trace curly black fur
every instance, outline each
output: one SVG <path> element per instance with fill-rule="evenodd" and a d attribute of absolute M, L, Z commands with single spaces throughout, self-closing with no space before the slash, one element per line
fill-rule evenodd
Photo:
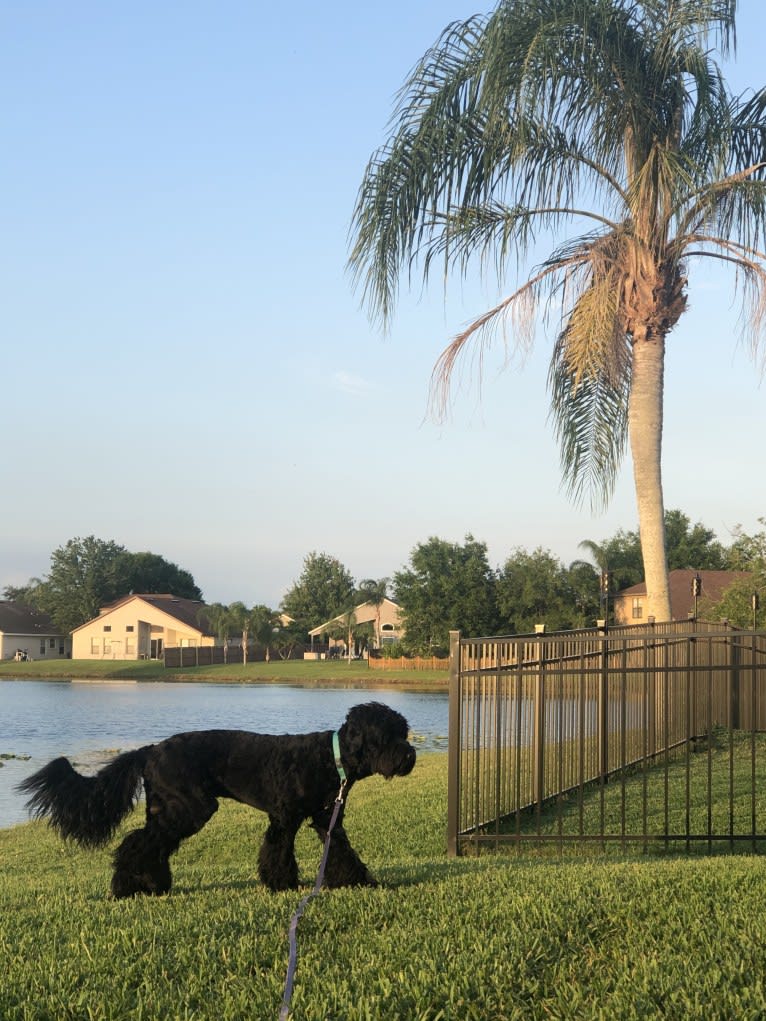
<path fill-rule="evenodd" d="M 57 758 L 20 784 L 18 790 L 29 795 L 27 805 L 34 817 L 45 817 L 60 834 L 90 848 L 104 845 L 137 802 L 142 782 L 146 800 L 145 825 L 127 835 L 114 852 L 111 889 L 114 897 L 168 893 L 172 882 L 169 858 L 184 839 L 199 831 L 217 810 L 219 797 L 228 797 L 268 813 L 269 823 L 259 854 L 259 875 L 272 891 L 298 887 L 298 871 L 294 853 L 295 835 L 306 818 L 324 842 L 340 784 L 332 746 L 333 731 L 273 736 L 242 731 L 210 730 L 177 734 L 161 742 L 119 755 L 92 777 L 80 775 L 66 758 Z M 338 731 L 341 761 L 347 777 L 346 796 L 355 782 L 377 773 L 387 778 L 409 774 L 417 753 L 407 740 L 408 724 L 401 714 L 377 702 L 353 707 Z M 327 886 L 375 885 L 375 880 L 351 846 L 343 826 L 344 801 L 333 830 L 325 875 Z"/>

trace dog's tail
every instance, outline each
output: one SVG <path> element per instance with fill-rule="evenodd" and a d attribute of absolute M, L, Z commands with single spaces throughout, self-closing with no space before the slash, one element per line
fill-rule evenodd
<path fill-rule="evenodd" d="M 63 838 L 71 838 L 85 847 L 97 847 L 106 843 L 122 820 L 134 806 L 140 794 L 140 782 L 149 745 L 117 756 L 93 776 L 84 776 L 76 771 L 66 757 L 59 757 L 19 784 L 17 789 L 20 793 L 29 795 L 26 806 L 34 818 L 48 818 L 50 824 Z"/>

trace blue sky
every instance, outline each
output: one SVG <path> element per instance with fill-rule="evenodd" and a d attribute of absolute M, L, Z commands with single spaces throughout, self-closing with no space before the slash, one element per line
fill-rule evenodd
<path fill-rule="evenodd" d="M 288 10 L 251 2 L 110 4 L 6 2 L 0 15 L 4 153 L 0 168 L 0 300 L 3 318 L 2 408 L 5 442 L 0 520 L 0 588 L 47 572 L 52 551 L 76 535 L 113 539 L 134 551 L 151 550 L 191 571 L 208 601 L 278 604 L 312 549 L 338 557 L 357 579 L 388 576 L 407 565 L 413 546 L 433 535 L 460 542 L 468 532 L 488 544 L 491 564 L 498 567 L 515 547 L 545 547 L 567 563 L 578 556 L 578 542 L 637 527 L 630 461 L 626 460 L 610 509 L 597 517 L 571 504 L 562 492 L 544 385 L 551 342 L 540 332 L 531 355 L 505 368 L 502 348 L 488 356 L 481 395 L 466 376 L 446 424 L 425 418 L 433 362 L 458 328 L 497 297 L 493 287 L 472 279 L 449 291 L 403 293 L 393 328 L 384 338 L 368 321 L 345 269 L 349 221 L 366 161 L 384 139 L 394 95 L 412 66 L 448 22 L 488 8 L 454 0 L 379 5 L 294 3 Z M 752 533 L 766 511 L 762 465 L 766 418 L 759 370 L 739 341 L 731 276 L 709 265 L 692 272 L 690 310 L 668 341 L 664 455 L 665 501 L 728 540 L 737 523 Z M 766 84 L 762 52 L 766 7 L 750 0 L 741 5 L 738 60 L 726 69 L 735 90 Z"/>

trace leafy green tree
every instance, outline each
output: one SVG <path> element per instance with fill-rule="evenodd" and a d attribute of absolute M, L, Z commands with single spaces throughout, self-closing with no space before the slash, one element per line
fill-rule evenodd
<path fill-rule="evenodd" d="M 435 648 L 449 648 L 449 630 L 458 629 L 472 636 L 494 634 L 497 624 L 495 589 L 495 576 L 488 563 L 486 543 L 478 542 L 468 533 L 463 546 L 433 537 L 413 548 L 410 558 L 410 566 L 394 575 L 393 582 L 395 601 L 401 604 L 404 630 L 404 643 L 408 650 L 428 655 Z"/>
<path fill-rule="evenodd" d="M 670 570 L 678 569 L 723 570 L 727 564 L 727 551 L 717 538 L 714 532 L 699 522 L 692 525 L 689 517 L 679 510 L 668 510 L 665 516 L 665 528 L 668 565 Z"/>
<path fill-rule="evenodd" d="M 732 570 L 748 572 L 748 577 L 735 580 L 716 604 L 703 597 L 699 614 L 708 619 L 728 619 L 733 625 L 748 629 L 754 625 L 758 628 L 766 628 L 766 518 L 759 518 L 759 523 L 765 528 L 751 535 L 745 533 L 739 525 L 734 531 L 734 539 L 727 552 L 727 566 Z M 758 607 L 754 615 L 752 601 L 753 595 L 757 595 Z"/>
<path fill-rule="evenodd" d="M 766 518 L 762 517 L 758 521 L 764 528 L 750 536 L 742 530 L 741 526 L 737 526 L 734 530 L 734 539 L 727 552 L 727 566 L 733 570 L 749 570 L 766 566 Z"/>
<path fill-rule="evenodd" d="M 518 548 L 509 557 L 498 573 L 497 582 L 497 599 L 501 631 L 519 634 L 532 633 L 536 624 L 545 624 L 548 630 L 562 630 L 593 623 L 598 605 L 598 588 L 596 574 L 590 566 L 579 562 L 567 568 L 549 551 L 539 547 L 531 552 Z"/>
<path fill-rule="evenodd" d="M 766 565 L 754 566 L 749 577 L 735 580 L 725 591 L 719 601 L 713 602 L 703 596 L 699 609 L 700 618 L 710 620 L 718 620 L 725 619 L 737 627 L 748 629 L 754 626 L 760 629 L 766 628 Z M 758 607 L 754 615 L 752 600 L 754 593 L 758 598 Z"/>
<path fill-rule="evenodd" d="M 302 627 L 308 630 L 337 615 L 352 603 L 354 591 L 354 579 L 336 557 L 314 551 L 306 555 L 300 577 L 288 591 L 282 601 L 282 609 Z"/>
<path fill-rule="evenodd" d="M 62 631 L 67 632 L 97 616 L 101 607 L 132 592 L 149 593 L 170 593 L 179 597 L 201 600 L 202 595 L 190 573 L 169 562 L 159 555 L 147 552 L 134 554 L 113 540 L 105 541 L 92 536 L 74 538 L 52 552 L 50 570 L 43 579 L 31 578 L 26 587 L 6 587 L 4 596 L 47 613 Z"/>
<path fill-rule="evenodd" d="M 120 569 L 125 548 L 113 541 L 100 540 L 91 535 L 84 538 L 74 538 L 52 552 L 50 571 L 37 588 L 34 598 L 38 608 L 49 614 L 58 627 L 66 633 L 98 615 L 100 608 L 126 594 Z"/>
<path fill-rule="evenodd" d="M 126 594 L 131 591 L 146 594 L 169 593 L 180 598 L 202 600 L 202 593 L 195 583 L 191 573 L 168 561 L 162 556 L 149 552 L 132 553 L 127 550 L 121 554 L 115 570 L 120 579 L 121 594 Z"/>
<path fill-rule="evenodd" d="M 43 582 L 38 578 L 31 578 L 25 586 L 18 586 L 8 585 L 3 588 L 3 599 L 12 602 L 17 603 L 30 609 L 38 609 L 37 599 L 38 591 Z"/>
<path fill-rule="evenodd" d="M 733 96 L 714 57 L 715 47 L 726 57 L 735 33 L 736 0 L 500 0 L 493 12 L 451 24 L 418 63 L 400 92 L 388 140 L 369 162 L 355 207 L 350 264 L 372 315 L 390 322 L 402 273 L 409 280 L 419 265 L 425 282 L 439 263 L 442 276 L 495 269 L 499 282 L 543 240 L 556 246 L 527 280 L 467 326 L 445 349 L 434 370 L 432 395 L 437 408 L 444 408 L 454 367 L 471 340 L 487 345 L 497 330 L 523 346 L 529 342 L 540 300 L 561 313 L 547 381 L 564 477 L 575 500 L 589 492 L 593 503 L 608 502 L 628 441 L 632 456 L 648 611 L 659 621 L 671 619 L 661 468 L 665 341 L 687 307 L 687 275 L 693 261 L 711 258 L 735 270 L 743 304 L 742 325 L 756 351 L 766 324 L 766 256 L 757 248 L 766 230 L 765 133 L 766 90 Z"/>
<path fill-rule="evenodd" d="M 727 567 L 730 554 L 717 539 L 714 532 L 699 522 L 692 525 L 689 517 L 679 509 L 665 511 L 666 557 L 669 569 L 721 570 Z M 628 531 L 620 529 L 612 536 L 600 543 L 589 540 L 582 541 L 578 546 L 589 553 L 599 571 L 609 571 L 611 575 L 611 588 L 614 593 L 643 580 L 641 544 L 638 530 Z"/>

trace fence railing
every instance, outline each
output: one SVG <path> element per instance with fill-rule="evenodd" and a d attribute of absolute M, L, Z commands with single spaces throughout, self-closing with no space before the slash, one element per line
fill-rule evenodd
<path fill-rule="evenodd" d="M 751 779 L 747 796 L 755 799 L 756 733 L 766 731 L 766 633 L 738 631 L 727 625 L 690 622 L 496 638 L 464 639 L 456 632 L 451 634 L 450 675 L 448 842 L 450 853 L 458 853 L 465 845 L 543 837 L 543 810 L 555 802 L 561 808 L 555 835 L 564 840 L 568 823 L 573 838 L 585 837 L 584 816 L 587 789 L 621 778 L 623 817 L 615 832 L 610 832 L 602 796 L 598 839 L 668 837 L 669 824 L 655 833 L 647 822 L 648 784 L 644 784 L 643 824 L 634 835 L 627 833 L 624 812 L 627 776 L 660 764 L 667 778 L 673 757 L 685 757 L 690 782 L 696 766 L 691 757 L 704 745 L 711 752 L 715 728 L 753 735 Z M 712 820 L 700 836 L 717 839 Z M 689 811 L 683 837 L 691 840 Z M 732 823 L 722 836 L 737 839 Z M 754 837 L 755 822 L 753 818 L 744 835 Z M 529 827 L 529 814 L 536 812 L 538 825 Z M 732 743 L 729 773 L 735 773 Z M 708 783 L 708 805 L 712 796 L 712 778 Z M 572 819 L 572 801 L 579 806 Z"/>

